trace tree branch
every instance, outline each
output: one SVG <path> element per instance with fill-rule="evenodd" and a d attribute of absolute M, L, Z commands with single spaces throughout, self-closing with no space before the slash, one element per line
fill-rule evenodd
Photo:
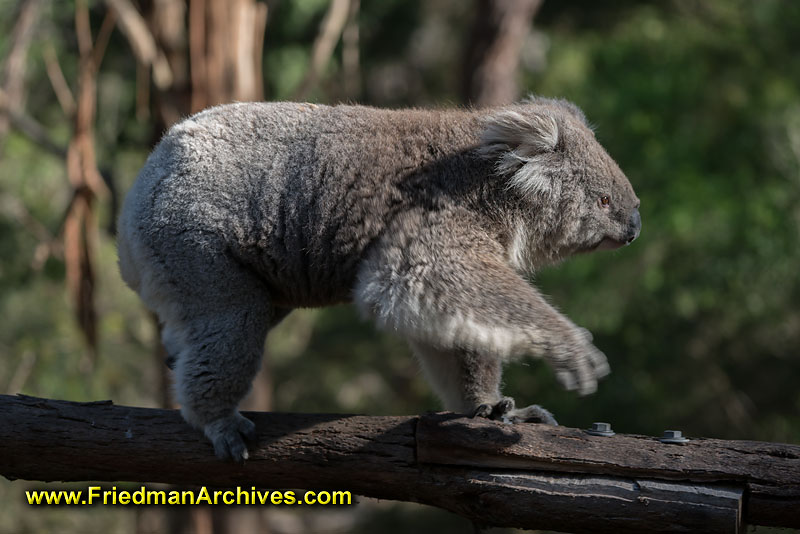
<path fill-rule="evenodd" d="M 320 25 L 320 31 L 313 45 L 310 66 L 303 80 L 294 94 L 293 100 L 303 100 L 316 83 L 321 72 L 330 59 L 347 21 L 350 4 L 350 0 L 331 0 L 329 7 Z"/>
<path fill-rule="evenodd" d="M 360 0 L 350 0 L 349 11 L 346 24 L 342 34 L 342 51 L 343 85 L 344 95 L 350 100 L 357 100 L 361 90 L 360 58 L 359 47 L 359 22 Z"/>
<path fill-rule="evenodd" d="M 171 85 L 173 76 L 168 62 L 163 52 L 159 48 L 144 19 L 129 0 L 106 0 L 109 9 L 116 14 L 118 24 L 121 31 L 126 36 L 137 59 L 141 63 L 153 69 L 153 81 L 158 89 L 165 90 Z"/>
<path fill-rule="evenodd" d="M 264 99 L 264 85 L 263 56 L 268 13 L 268 4 L 257 2 L 255 5 L 254 39 L 253 40 L 254 44 L 252 56 L 255 71 L 257 74 L 254 91 L 258 99 Z"/>
<path fill-rule="evenodd" d="M 0 210 L 18 221 L 23 228 L 39 241 L 34 250 L 30 264 L 31 269 L 35 272 L 40 271 L 48 258 L 52 256 L 63 257 L 63 248 L 59 240 L 39 221 L 34 217 L 19 198 L 5 193 L 0 193 Z M 10 386 L 18 383 L 13 379 Z M 9 391 L 17 391 L 22 388 L 17 388 Z"/>
<path fill-rule="evenodd" d="M 39 17 L 43 0 L 24 0 L 20 5 L 19 15 L 14 27 L 11 38 L 11 43 L 8 54 L 5 60 L 0 79 L 0 89 L 4 91 L 8 107 L 15 109 L 23 107 L 25 93 L 24 89 L 28 49 L 29 49 Z M 0 151 L 8 130 L 9 120 L 6 115 L 0 113 Z"/>
<path fill-rule="evenodd" d="M 64 113 L 67 117 L 71 117 L 74 113 L 76 105 L 74 97 L 61 69 L 55 49 L 51 43 L 47 43 L 43 49 L 42 53 L 46 68 L 46 72 L 58 101 Z"/>
<path fill-rule="evenodd" d="M 12 107 L 4 91 L 0 88 L 0 118 L 4 115 L 8 118 L 10 124 L 32 142 L 53 155 L 60 158 L 66 158 L 67 151 L 66 147 L 52 139 L 41 124 L 27 114 Z"/>
<path fill-rule="evenodd" d="M 22 396 L 0 396 L 0 473 L 6 477 L 32 480 L 161 482 L 179 484 L 349 490 L 360 495 L 424 503 L 451 510 L 481 524 L 578 532 L 738 532 L 743 522 L 800 528 L 800 446 L 754 442 L 695 439 L 684 445 L 667 445 L 651 437 L 628 435 L 597 437 L 576 429 L 538 425 L 512 425 L 445 414 L 399 417 L 373 417 L 325 414 L 247 413 L 258 429 L 258 444 L 245 466 L 216 460 L 210 444 L 174 411 L 114 406 L 109 402 L 75 403 Z"/>

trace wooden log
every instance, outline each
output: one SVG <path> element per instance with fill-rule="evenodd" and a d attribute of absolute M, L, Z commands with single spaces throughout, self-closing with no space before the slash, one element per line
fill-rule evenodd
<path fill-rule="evenodd" d="M 575 429 L 537 425 L 511 425 L 444 414 L 400 417 L 372 417 L 332 414 L 246 413 L 256 424 L 259 440 L 245 466 L 217 460 L 201 433 L 189 427 L 176 411 L 115 406 L 109 402 L 76 403 L 19 396 L 0 396 L 0 475 L 30 480 L 159 482 L 207 486 L 348 490 L 359 495 L 424 503 L 451 510 L 481 524 L 578 532 L 739 532 L 743 521 L 800 527 L 797 515 L 787 515 L 790 505 L 800 506 L 798 467 L 800 446 L 696 439 L 686 445 L 668 446 L 642 436 L 593 437 Z"/>
<path fill-rule="evenodd" d="M 653 437 L 636 435 L 594 436 L 578 429 L 540 425 L 488 425 L 483 421 L 455 417 L 451 414 L 435 414 L 421 418 L 417 428 L 418 460 L 424 463 L 452 465 L 615 475 L 698 482 L 715 482 L 743 485 L 749 493 L 745 522 L 753 524 L 800 527 L 800 446 L 750 441 L 736 441 L 696 438 L 684 444 L 666 444 Z"/>

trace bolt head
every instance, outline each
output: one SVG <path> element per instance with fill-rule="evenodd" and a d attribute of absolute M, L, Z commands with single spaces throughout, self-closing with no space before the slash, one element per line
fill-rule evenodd
<path fill-rule="evenodd" d="M 609 437 L 615 435 L 615 432 L 611 428 L 610 423 L 600 422 L 594 422 L 591 427 L 584 431 L 591 435 Z"/>
<path fill-rule="evenodd" d="M 680 444 L 687 443 L 689 440 L 683 436 L 681 431 L 677 430 L 665 430 L 662 437 L 658 439 L 663 443 Z"/>

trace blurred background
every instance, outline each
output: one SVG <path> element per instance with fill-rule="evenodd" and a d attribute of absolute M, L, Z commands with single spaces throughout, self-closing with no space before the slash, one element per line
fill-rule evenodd
<path fill-rule="evenodd" d="M 172 406 L 155 323 L 117 273 L 114 233 L 117 208 L 154 143 L 172 122 L 210 105 L 235 100 L 305 100 L 322 103 L 354 102 L 383 107 L 490 105 L 514 101 L 530 93 L 568 98 L 584 109 L 600 140 L 628 175 L 642 201 L 643 234 L 630 248 L 580 257 L 537 275 L 536 283 L 573 321 L 593 331 L 596 345 L 608 355 L 613 370 L 595 395 L 583 399 L 560 389 L 545 364 L 526 359 L 507 368 L 504 390 L 521 404 L 542 403 L 566 426 L 587 427 L 593 421 L 610 421 L 617 432 L 657 435 L 671 427 L 693 436 L 800 443 L 800 3 L 789 0 L 685 0 L 596 2 L 592 0 L 0 0 L 0 392 L 80 401 L 102 399 L 137 406 Z M 247 404 L 249 409 L 399 415 L 440 409 L 403 341 L 360 320 L 350 305 L 331 309 L 294 311 L 268 338 L 265 367 Z M 23 503 L 24 490 L 42 484 L 0 481 L 0 532 L 226 532 L 464 532 L 472 528 L 465 519 L 429 507 L 364 499 L 356 508 L 305 510 L 140 509 L 112 507 L 33 509 Z"/>

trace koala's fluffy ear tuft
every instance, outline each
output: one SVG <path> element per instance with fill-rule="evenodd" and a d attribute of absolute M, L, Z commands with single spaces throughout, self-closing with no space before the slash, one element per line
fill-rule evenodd
<path fill-rule="evenodd" d="M 546 112 L 526 114 L 511 110 L 504 110 L 493 114 L 487 118 L 481 138 L 480 154 L 484 157 L 496 160 L 496 169 L 499 175 L 508 176 L 512 184 L 529 194 L 549 191 L 551 184 L 537 163 L 556 150 L 559 142 L 559 127 L 554 117 Z"/>
<path fill-rule="evenodd" d="M 525 115 L 516 111 L 501 111 L 492 115 L 487 119 L 482 138 L 482 152 L 487 155 L 499 155 L 504 151 L 512 150 L 521 157 L 529 157 L 539 153 L 551 151 L 556 148 L 559 136 L 559 129 L 555 120 L 550 114 L 540 113 Z"/>

